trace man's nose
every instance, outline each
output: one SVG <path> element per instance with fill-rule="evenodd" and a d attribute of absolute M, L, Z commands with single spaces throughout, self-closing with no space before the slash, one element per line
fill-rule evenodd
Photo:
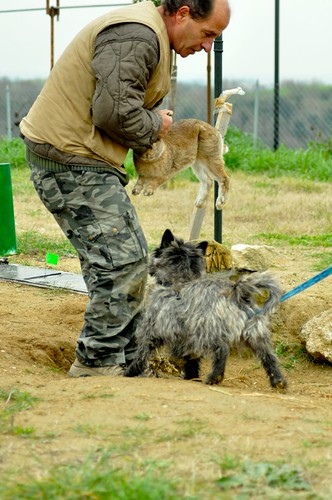
<path fill-rule="evenodd" d="M 213 44 L 213 42 L 205 42 L 201 44 L 201 46 L 205 51 L 207 53 L 211 52 Z"/>

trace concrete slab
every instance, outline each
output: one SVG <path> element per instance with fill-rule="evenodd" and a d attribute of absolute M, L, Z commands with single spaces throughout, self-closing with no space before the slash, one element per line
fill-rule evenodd
<path fill-rule="evenodd" d="M 86 286 L 82 276 L 74 273 L 63 272 L 55 269 L 43 268 L 11 264 L 0 264 L 0 281 L 9 281 L 39 287 L 68 290 L 73 292 L 87 294 Z"/>

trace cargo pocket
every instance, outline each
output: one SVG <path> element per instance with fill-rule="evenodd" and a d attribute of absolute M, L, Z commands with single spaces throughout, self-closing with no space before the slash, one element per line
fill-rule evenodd
<path fill-rule="evenodd" d="M 148 251 L 147 244 L 143 233 L 134 214 L 127 212 L 116 216 L 112 215 L 108 220 L 106 219 L 77 227 L 74 232 L 76 236 L 87 253 L 86 257 L 96 265 L 105 266 L 114 268 L 139 261 L 148 255 Z"/>
<path fill-rule="evenodd" d="M 111 218 L 111 224 L 104 228 L 105 232 L 104 233 L 108 243 L 111 257 L 114 267 L 116 267 L 137 261 L 147 256 L 148 252 L 147 243 L 141 227 L 138 222 L 135 212 L 129 210 L 124 213 Z M 100 226 L 103 227 L 106 221 L 103 221 Z"/>

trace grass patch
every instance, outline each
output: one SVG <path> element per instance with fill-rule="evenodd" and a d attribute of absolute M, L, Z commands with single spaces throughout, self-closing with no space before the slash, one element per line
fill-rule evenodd
<path fill-rule="evenodd" d="M 23 437 L 27 437 L 31 436 L 35 434 L 36 430 L 34 427 L 28 427 L 14 426 L 12 430 L 12 433 L 15 435 Z"/>
<path fill-rule="evenodd" d="M 312 258 L 316 259 L 316 263 L 312 265 L 312 269 L 316 271 L 321 271 L 331 266 L 332 266 L 332 253 L 329 249 L 329 251 L 322 253 L 316 253 L 312 254 Z"/>
<path fill-rule="evenodd" d="M 19 138 L 16 138 L 11 140 L 6 139 L 0 140 L 0 151 L 1 163 L 10 163 L 11 167 L 15 168 L 19 168 L 26 167 L 27 163 L 25 157 L 25 146 L 23 140 Z"/>
<path fill-rule="evenodd" d="M 197 418 L 187 418 L 189 419 L 181 420 L 177 421 L 180 427 L 180 428 L 177 432 L 177 440 L 187 439 L 193 437 L 202 432 L 206 431 L 206 423 L 204 420 Z"/>
<path fill-rule="evenodd" d="M 89 393 L 89 394 L 84 395 L 82 399 L 97 399 L 101 398 L 104 399 L 113 398 L 114 396 L 114 394 L 112 393 L 94 394 Z"/>
<path fill-rule="evenodd" d="M 151 435 L 151 430 L 141 425 L 140 425 L 136 427 L 125 427 L 122 431 L 122 435 L 131 440 L 137 444 L 144 442 L 147 436 Z"/>
<path fill-rule="evenodd" d="M 292 494 L 301 491 L 309 491 L 312 489 L 310 483 L 306 478 L 304 472 L 299 468 L 290 464 L 279 462 L 275 463 L 271 462 L 257 462 L 245 461 L 241 463 L 235 461 L 231 462 L 227 459 L 225 464 L 221 462 L 221 476 L 216 482 L 217 486 L 225 492 L 232 492 L 234 496 L 231 498 L 287 498 L 278 495 L 286 494 L 288 498 L 293 498 Z"/>
<path fill-rule="evenodd" d="M 51 469 L 48 474 L 40 479 L 29 479 L 25 481 L 8 478 L 0 485 L 0 497 L 13 499 L 24 498 L 81 500 L 91 498 L 95 499 L 130 500 L 175 500 L 180 498 L 177 491 L 177 481 L 164 478 L 163 469 L 158 464 L 148 465 L 141 470 L 133 466 L 126 471 L 114 468 L 111 455 L 105 452 L 101 457 L 88 459 L 82 462 L 57 466 Z"/>
<path fill-rule="evenodd" d="M 297 236 L 277 233 L 257 233 L 254 237 L 265 241 L 269 244 L 277 245 L 303 246 L 310 247 L 332 247 L 332 234 L 304 235 Z"/>
<path fill-rule="evenodd" d="M 270 177 L 286 176 L 306 179 L 324 182 L 331 182 L 332 159 L 331 150 L 331 144 L 319 143 L 310 143 L 306 149 L 289 149 L 282 145 L 274 152 L 261 142 L 258 144 L 257 148 L 253 148 L 251 135 L 242 132 L 234 127 L 229 127 L 226 140 L 230 150 L 225 157 L 227 168 L 234 171 L 239 170 L 247 173 L 264 174 Z"/>
<path fill-rule="evenodd" d="M 84 424 L 80 424 L 75 427 L 72 429 L 76 432 L 87 436 L 98 436 L 102 435 L 102 429 L 101 427 L 97 425 Z"/>
<path fill-rule="evenodd" d="M 15 416 L 21 412 L 30 409 L 38 400 L 38 398 L 32 397 L 28 392 L 15 389 L 8 391 L 0 389 L 0 400 L 1 404 L 0 415 L 0 428 L 2 434 L 11 434 L 23 436 L 27 436 L 33 434 L 36 430 L 33 428 L 25 428 L 14 425 Z"/>
<path fill-rule="evenodd" d="M 76 252 L 68 240 L 64 236 L 63 239 L 58 239 L 50 238 L 35 231 L 27 231 L 19 234 L 17 238 L 18 248 L 18 254 L 32 255 L 36 256 L 41 257 L 45 255 L 49 252 L 58 254 L 60 256 L 76 255 Z"/>
<path fill-rule="evenodd" d="M 174 431 L 172 433 L 166 432 L 163 433 L 156 438 L 156 442 L 160 443 L 164 442 L 179 441 L 186 441 L 199 436 L 199 435 L 204 436 L 208 434 L 208 430 L 206 422 L 204 420 L 197 418 L 190 418 L 186 419 L 177 421 L 178 428 Z"/>
<path fill-rule="evenodd" d="M 141 421 L 147 421 L 151 419 L 151 416 L 148 414 L 144 412 L 143 413 L 137 414 L 134 418 Z"/>
<path fill-rule="evenodd" d="M 275 351 L 278 357 L 281 358 L 281 366 L 287 370 L 290 370 L 296 367 L 300 363 L 306 362 L 310 362 L 310 363 L 314 362 L 314 358 L 310 355 L 304 346 L 296 344 L 292 344 L 290 343 L 286 345 L 282 342 L 276 345 Z"/>

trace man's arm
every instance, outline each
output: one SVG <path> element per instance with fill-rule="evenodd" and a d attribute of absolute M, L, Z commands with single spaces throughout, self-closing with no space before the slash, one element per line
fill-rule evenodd
<path fill-rule="evenodd" d="M 104 130 L 113 140 L 127 147 L 133 148 L 137 154 L 141 154 L 156 141 L 163 128 L 163 122 L 165 118 L 162 113 L 143 108 L 146 87 L 159 61 L 159 48 L 156 35 L 151 29 L 141 24 L 131 23 L 112 26 L 97 36 L 95 54 L 92 62 L 92 66 L 97 78 L 96 87 L 92 105 L 93 123 L 99 128 Z"/>

